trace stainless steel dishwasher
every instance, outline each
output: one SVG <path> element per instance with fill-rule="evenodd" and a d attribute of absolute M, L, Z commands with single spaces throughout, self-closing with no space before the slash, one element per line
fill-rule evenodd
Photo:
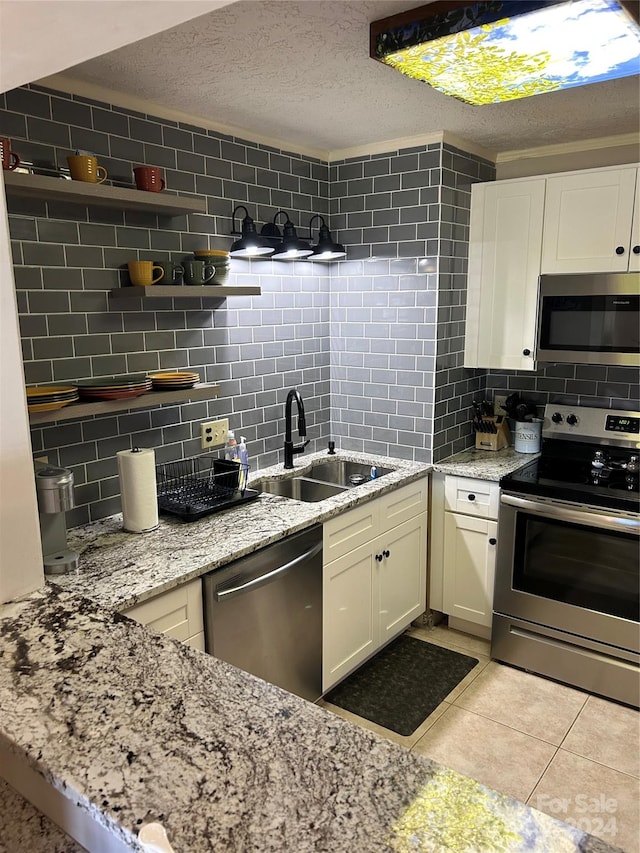
<path fill-rule="evenodd" d="M 322 694 L 322 525 L 316 525 L 236 561 L 204 577 L 206 649 L 210 654 L 311 701 L 315 701 Z"/>

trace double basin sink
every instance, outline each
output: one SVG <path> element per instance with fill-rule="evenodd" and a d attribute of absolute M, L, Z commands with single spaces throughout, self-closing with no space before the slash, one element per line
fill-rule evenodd
<path fill-rule="evenodd" d="M 265 479 L 251 485 L 260 491 L 305 502 L 317 502 L 332 497 L 371 480 L 371 465 L 342 459 L 315 462 L 305 474 L 282 479 Z M 376 467 L 376 478 L 389 473 L 395 469 L 381 467 Z"/>

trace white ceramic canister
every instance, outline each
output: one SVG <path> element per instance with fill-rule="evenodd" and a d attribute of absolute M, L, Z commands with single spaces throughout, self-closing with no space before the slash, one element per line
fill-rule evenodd
<path fill-rule="evenodd" d="M 541 447 L 541 435 L 543 420 L 535 418 L 530 421 L 516 421 L 514 433 L 514 451 L 524 453 L 536 453 L 540 451 Z"/>

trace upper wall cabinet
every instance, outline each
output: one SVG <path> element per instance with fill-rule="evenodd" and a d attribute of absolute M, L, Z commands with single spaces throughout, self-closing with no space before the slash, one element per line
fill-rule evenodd
<path fill-rule="evenodd" d="M 539 277 L 541 273 L 640 272 L 640 168 L 628 166 L 477 184 L 472 187 L 464 367 L 534 371 L 536 327 Z"/>
<path fill-rule="evenodd" d="M 640 224 L 638 190 L 638 171 L 635 167 L 551 176 L 547 178 L 541 273 L 622 272 L 640 269 Z"/>
<path fill-rule="evenodd" d="M 537 291 L 542 240 L 545 182 L 543 178 L 527 181 L 507 181 L 473 185 L 472 192 L 470 231 L 470 244 L 464 365 L 470 367 L 534 370 Z"/>

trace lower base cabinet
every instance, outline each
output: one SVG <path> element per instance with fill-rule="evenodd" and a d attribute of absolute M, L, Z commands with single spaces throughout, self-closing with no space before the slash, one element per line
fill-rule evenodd
<path fill-rule="evenodd" d="M 422 479 L 354 509 L 324 523 L 323 631 L 323 692 L 327 691 L 399 633 L 424 612 L 426 605 L 426 556 L 427 500 L 426 479 Z"/>
<path fill-rule="evenodd" d="M 198 578 L 123 611 L 123 614 L 157 632 L 173 638 L 201 651 L 205 650 L 203 609 L 202 580 Z"/>
<path fill-rule="evenodd" d="M 451 616 L 487 627 L 491 627 L 497 533 L 497 522 L 490 520 L 462 515 L 457 513 L 444 512 L 444 548 L 446 557 L 444 585 L 444 591 L 446 612 Z"/>
<path fill-rule="evenodd" d="M 497 482 L 434 473 L 432 477 L 430 547 L 429 607 L 464 623 L 461 629 L 488 638 L 492 622 L 492 609 L 498 528 L 497 522 L 500 490 Z"/>

